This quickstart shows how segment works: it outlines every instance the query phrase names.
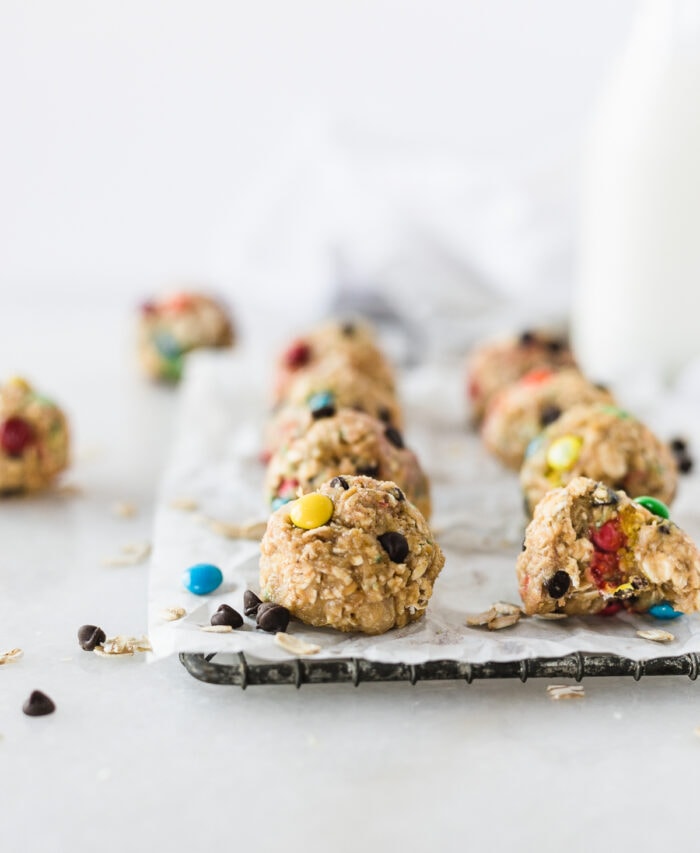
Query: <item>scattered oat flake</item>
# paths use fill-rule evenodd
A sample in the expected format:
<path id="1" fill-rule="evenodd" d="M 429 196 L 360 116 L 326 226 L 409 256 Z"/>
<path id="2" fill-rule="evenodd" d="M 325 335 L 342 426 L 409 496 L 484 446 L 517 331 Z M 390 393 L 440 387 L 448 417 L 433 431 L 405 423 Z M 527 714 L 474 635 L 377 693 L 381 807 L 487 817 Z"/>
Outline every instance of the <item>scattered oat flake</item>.
<path id="1" fill-rule="evenodd" d="M 321 646 L 306 642 L 298 638 L 283 632 L 277 632 L 275 635 L 275 642 L 283 649 L 293 654 L 302 655 L 310 655 L 315 654 L 321 651 Z"/>
<path id="2" fill-rule="evenodd" d="M 136 565 L 146 560 L 150 554 L 151 550 L 151 544 L 145 542 L 141 543 L 136 543 L 128 544 L 122 547 L 122 555 L 103 559 L 102 564 L 111 567 L 120 567 Z"/>
<path id="3" fill-rule="evenodd" d="M 220 624 L 222 625 L 206 625 L 200 626 L 202 631 L 213 633 L 230 633 L 235 629 L 230 625 Z"/>
<path id="4" fill-rule="evenodd" d="M 170 503 L 170 507 L 174 509 L 190 512 L 197 510 L 199 506 L 198 502 L 190 498 L 182 497 L 174 499 Z"/>
<path id="5" fill-rule="evenodd" d="M 7 652 L 0 653 L 0 665 L 16 661 L 23 655 L 22 649 L 18 648 L 14 648 Z"/>
<path id="6" fill-rule="evenodd" d="M 492 607 L 499 615 L 511 615 L 516 614 L 521 615 L 522 613 L 521 608 L 517 605 L 508 602 L 498 601 L 493 604 Z"/>
<path id="7" fill-rule="evenodd" d="M 511 626 L 517 623 L 521 617 L 519 611 L 509 615 L 500 615 L 488 622 L 487 627 L 490 630 L 500 630 Z"/>
<path id="8" fill-rule="evenodd" d="M 471 627 L 486 627 L 490 630 L 499 630 L 512 626 L 518 622 L 522 613 L 521 609 L 517 606 L 506 602 L 496 602 L 491 606 L 489 610 L 472 617 L 468 617 L 466 624 Z"/>
<path id="9" fill-rule="evenodd" d="M 170 607 L 162 610 L 160 613 L 161 618 L 166 621 L 176 621 L 184 617 L 187 612 L 185 608 L 181 607 Z"/>
<path id="10" fill-rule="evenodd" d="M 575 685 L 556 684 L 547 686 L 547 692 L 550 698 L 555 701 L 568 699 L 581 698 L 585 697 L 584 687 L 579 684 Z"/>
<path id="11" fill-rule="evenodd" d="M 234 539 L 241 539 L 260 540 L 264 534 L 267 526 L 267 522 L 253 522 L 245 524 L 229 523 L 202 515 L 198 519 L 213 532 L 224 537 Z"/>
<path id="12" fill-rule="evenodd" d="M 123 518 L 131 518 L 137 515 L 137 508 L 133 503 L 126 501 L 117 501 L 112 506 L 112 511 L 115 516 Z"/>
<path id="13" fill-rule="evenodd" d="M 640 638 L 655 642 L 662 643 L 670 642 L 675 640 L 675 635 L 662 629 L 644 629 L 636 632 Z"/>
<path id="14" fill-rule="evenodd" d="M 136 637 L 131 637 L 123 635 L 118 635 L 114 637 L 106 639 L 104 643 L 95 647 L 94 652 L 100 656 L 131 656 L 138 652 L 143 652 L 152 651 L 150 642 L 146 636 Z"/>
<path id="15" fill-rule="evenodd" d="M 480 627 L 486 625 L 498 615 L 494 608 L 490 608 L 489 610 L 468 618 L 467 619 L 466 624 L 471 627 Z"/>

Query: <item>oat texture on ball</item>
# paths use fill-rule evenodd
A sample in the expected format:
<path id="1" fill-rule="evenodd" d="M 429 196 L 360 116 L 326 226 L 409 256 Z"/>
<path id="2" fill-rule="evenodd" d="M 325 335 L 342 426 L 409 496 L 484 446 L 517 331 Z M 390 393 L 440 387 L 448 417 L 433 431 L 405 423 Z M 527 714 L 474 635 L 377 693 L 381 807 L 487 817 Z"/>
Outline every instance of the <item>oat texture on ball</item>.
<path id="1" fill-rule="evenodd" d="M 35 391 L 27 381 L 16 376 L 0 387 L 0 494 L 40 490 L 49 486 L 56 476 L 69 465 L 69 431 L 65 415 L 55 403 Z"/>
<path id="2" fill-rule="evenodd" d="M 271 515 L 261 547 L 260 582 L 262 599 L 285 606 L 294 617 L 309 625 L 370 634 L 380 634 L 421 618 L 427 608 L 435 581 L 444 564 L 444 557 L 420 511 L 408 501 L 396 484 L 362 476 L 336 477 L 297 501 L 286 504 Z"/>
<path id="3" fill-rule="evenodd" d="M 580 475 L 602 481 L 613 488 L 624 490 L 630 497 L 649 495 L 669 504 L 675 495 L 678 478 L 676 462 L 670 448 L 647 427 L 628 413 L 614 406 L 596 404 L 575 406 L 545 429 L 529 448 L 520 473 L 520 480 L 527 508 L 531 514 L 539 500 L 552 488 L 563 486 Z"/>
<path id="4" fill-rule="evenodd" d="M 336 320 L 322 324 L 290 342 L 278 358 L 274 392 L 275 401 L 279 402 L 287 398 L 291 385 L 300 377 L 313 372 L 330 357 L 351 371 L 368 377 L 391 394 L 395 394 L 395 380 L 393 370 L 376 343 L 373 330 L 367 323 L 353 319 L 349 320 Z"/>
<path id="5" fill-rule="evenodd" d="M 302 494 L 313 491 L 323 483 L 339 475 L 362 475 L 396 483 L 408 500 L 414 503 L 427 519 L 430 514 L 431 506 L 428 480 L 415 454 L 405 446 L 401 433 L 394 427 L 386 424 L 367 414 L 348 409 L 340 409 L 337 413 L 315 420 L 304 434 L 288 442 L 279 448 L 268 464 L 265 487 L 266 497 L 274 509 Z"/>
<path id="6" fill-rule="evenodd" d="M 234 342 L 233 326 L 228 312 L 221 303 L 208 295 L 190 292 L 179 292 L 159 299 L 145 302 L 141 307 L 138 331 L 138 355 L 143 371 L 151 378 L 167 382 L 178 382 L 182 375 L 185 355 L 190 351 L 201 348 L 229 348 Z"/>
<path id="7" fill-rule="evenodd" d="M 691 539 L 667 517 L 666 509 L 657 502 L 641 501 L 655 508 L 655 512 L 632 500 L 623 491 L 615 491 L 605 484 L 580 476 L 564 487 L 552 490 L 541 500 L 527 529 L 522 552 L 516 563 L 521 597 L 528 614 L 591 614 L 625 608 L 634 612 L 644 612 L 665 602 L 677 612 L 690 613 L 700 609 L 700 554 Z"/>
<path id="8" fill-rule="evenodd" d="M 540 368 L 530 372 L 516 382 L 507 386 L 493 396 L 488 406 L 481 430 L 481 435 L 486 447 L 506 465 L 517 470 L 522 465 L 528 445 L 542 430 L 575 405 L 600 403 L 614 404 L 613 397 L 608 390 L 589 381 L 575 368 L 556 370 L 549 368 Z"/>
<path id="9" fill-rule="evenodd" d="M 536 368 L 557 368 L 575 366 L 574 358 L 567 341 L 563 336 L 543 331 L 524 331 L 520 335 L 483 344 L 474 350 L 469 357 L 467 365 L 467 394 L 470 404 L 472 420 L 476 424 L 481 423 L 489 403 L 494 394 Z"/>

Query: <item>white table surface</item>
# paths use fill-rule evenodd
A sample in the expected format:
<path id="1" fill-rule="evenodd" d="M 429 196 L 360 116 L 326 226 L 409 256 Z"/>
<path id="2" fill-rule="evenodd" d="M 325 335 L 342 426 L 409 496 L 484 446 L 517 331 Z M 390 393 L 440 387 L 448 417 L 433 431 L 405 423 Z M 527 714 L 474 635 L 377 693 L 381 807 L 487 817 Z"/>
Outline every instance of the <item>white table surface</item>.
<path id="1" fill-rule="evenodd" d="M 61 298 L 23 301 L 7 292 L 0 299 L 0 364 L 3 375 L 20 371 L 66 406 L 76 428 L 75 466 L 65 480 L 82 488 L 82 494 L 3 501 L 0 510 L 0 650 L 21 646 L 25 657 L 0 669 L 0 851 L 195 851 L 248 844 L 251 850 L 505 849 L 509 843 L 523 850 L 653 849 L 660 843 L 694 841 L 695 784 L 700 777 L 700 686 L 684 678 L 586 680 L 584 700 L 551 702 L 542 681 L 403 685 L 321 686 L 238 689 L 205 685 L 190 677 L 176 659 L 150 665 L 141 658 L 109 660 L 81 651 L 75 632 L 84 623 L 100 624 L 109 634 L 145 631 L 147 567 L 107 568 L 100 563 L 126 543 L 150 539 L 155 489 L 167 455 L 177 394 L 141 382 L 129 354 L 129 306 L 103 300 L 97 290 L 80 303 L 61 304 Z M 24 717 L 20 706 L 33 688 L 47 692 L 57 703 L 55 714 L 41 718 Z M 110 509 L 116 500 L 132 500 L 140 511 L 135 519 L 115 518 Z"/>

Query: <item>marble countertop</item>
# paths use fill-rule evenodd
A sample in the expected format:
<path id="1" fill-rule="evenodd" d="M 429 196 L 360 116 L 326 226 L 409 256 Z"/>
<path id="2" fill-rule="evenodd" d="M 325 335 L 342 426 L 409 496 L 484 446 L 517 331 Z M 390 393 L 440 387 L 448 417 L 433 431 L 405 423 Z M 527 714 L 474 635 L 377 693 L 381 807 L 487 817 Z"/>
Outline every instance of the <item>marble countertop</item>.
<path id="1" fill-rule="evenodd" d="M 129 306 L 100 299 L 98 291 L 77 306 L 2 298 L 1 372 L 22 373 L 65 405 L 75 427 L 75 465 L 64 480 L 80 492 L 3 501 L 0 516 L 0 650 L 22 647 L 23 659 L 0 668 L 0 764 L 3 776 L 0 833 L 3 851 L 197 851 L 220 845 L 265 850 L 369 850 L 386 848 L 457 850 L 514 846 L 527 850 L 653 849 L 657 844 L 694 842 L 695 781 L 700 777 L 700 687 L 686 678 L 586 679 L 584 699 L 553 702 L 543 681 L 333 686 L 239 688 L 207 686 L 190 677 L 175 658 L 149 665 L 143 658 L 105 659 L 81 651 L 75 637 L 79 625 L 97 623 L 109 633 L 139 634 L 146 630 L 147 564 L 108 568 L 101 563 L 125 545 L 150 539 L 155 490 L 167 457 L 177 393 L 141 382 L 130 354 Z M 34 688 L 52 696 L 58 709 L 49 717 L 27 718 L 21 705 Z M 139 513 L 131 519 L 113 513 L 115 501 L 132 501 Z"/>

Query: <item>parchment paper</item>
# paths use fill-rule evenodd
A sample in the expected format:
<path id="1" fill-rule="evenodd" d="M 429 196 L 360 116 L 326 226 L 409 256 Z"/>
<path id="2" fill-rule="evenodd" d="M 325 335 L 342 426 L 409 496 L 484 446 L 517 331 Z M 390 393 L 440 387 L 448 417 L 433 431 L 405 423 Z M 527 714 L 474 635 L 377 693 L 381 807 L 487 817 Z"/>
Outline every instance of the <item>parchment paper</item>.
<path id="1" fill-rule="evenodd" d="M 418 369 L 402 377 L 401 395 L 406 409 L 406 442 L 417 452 L 431 478 L 435 509 L 432 524 L 447 560 L 424 619 L 376 638 L 310 628 L 292 620 L 287 633 L 323 647 L 316 657 L 353 656 L 377 661 L 416 663 L 439 659 L 479 662 L 565 654 L 573 651 L 610 652 L 636 659 L 700 650 L 700 616 L 686 616 L 665 623 L 646 616 L 592 617 L 549 621 L 529 617 L 500 632 L 466 626 L 467 615 L 479 613 L 498 600 L 519 603 L 514 565 L 521 546 L 525 522 L 517 478 L 486 453 L 475 434 L 468 430 L 463 391 L 463 364 L 448 362 Z M 209 529 L 206 518 L 235 523 L 264 520 L 268 514 L 262 497 L 263 465 L 259 462 L 260 436 L 266 412 L 267 381 L 256 352 L 241 350 L 234 354 L 199 353 L 190 358 L 181 393 L 178 427 L 171 460 L 162 484 L 156 516 L 149 593 L 149 632 L 155 659 L 180 652 L 244 652 L 254 658 L 276 661 L 293 657 L 247 619 L 243 628 L 224 635 L 201 631 L 221 602 L 243 611 L 243 591 L 258 588 L 258 543 L 225 538 Z M 673 395 L 645 384 L 628 390 L 631 404 L 667 438 L 680 432 L 700 448 L 697 369 L 692 369 Z M 684 477 L 671 516 L 698 541 L 700 534 L 700 477 Z M 197 562 L 211 562 L 222 568 L 225 583 L 210 596 L 195 596 L 184 589 L 180 578 L 185 568 Z M 652 627 L 668 629 L 677 639 L 662 646 L 635 636 L 638 629 Z M 188 615 L 177 622 L 164 621 L 162 610 L 178 606 L 185 608 Z M 197 511 L 186 511 L 171 504 L 184 499 L 197 503 Z"/>

